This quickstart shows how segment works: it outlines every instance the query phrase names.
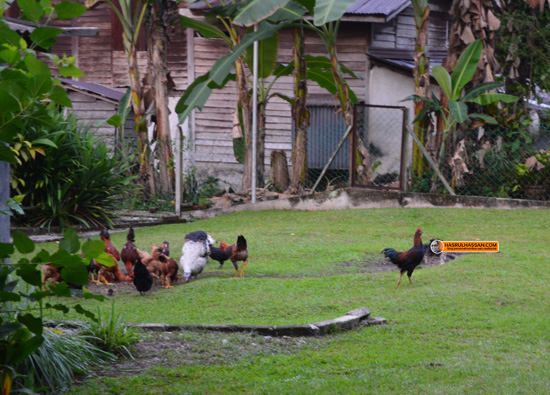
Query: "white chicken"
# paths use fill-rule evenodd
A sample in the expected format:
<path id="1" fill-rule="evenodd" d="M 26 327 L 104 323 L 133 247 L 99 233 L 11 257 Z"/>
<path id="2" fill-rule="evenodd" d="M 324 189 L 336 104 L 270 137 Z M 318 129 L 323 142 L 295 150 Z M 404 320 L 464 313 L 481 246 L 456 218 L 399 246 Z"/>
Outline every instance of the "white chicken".
<path id="1" fill-rule="evenodd" d="M 214 239 L 204 231 L 195 231 L 186 235 L 182 249 L 182 255 L 179 262 L 183 275 L 183 279 L 184 283 L 189 282 L 191 276 L 196 276 L 202 272 L 207 262 L 210 251 L 210 246 L 216 243 Z"/>

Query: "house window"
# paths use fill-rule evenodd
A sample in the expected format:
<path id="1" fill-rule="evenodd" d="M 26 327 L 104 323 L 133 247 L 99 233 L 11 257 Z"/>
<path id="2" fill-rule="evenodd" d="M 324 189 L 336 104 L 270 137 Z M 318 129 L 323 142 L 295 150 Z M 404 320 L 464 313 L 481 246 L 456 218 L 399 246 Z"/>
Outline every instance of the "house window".
<path id="1" fill-rule="evenodd" d="M 122 25 L 118 17 L 115 12 L 111 10 L 111 43 L 112 51 L 124 51 L 123 32 Z M 138 38 L 137 49 L 139 51 L 147 51 L 146 29 L 143 22 L 141 28 Z M 134 11 L 136 6 L 137 1 L 132 0 L 132 5 Z M 116 1 L 115 4 L 119 4 Z"/>

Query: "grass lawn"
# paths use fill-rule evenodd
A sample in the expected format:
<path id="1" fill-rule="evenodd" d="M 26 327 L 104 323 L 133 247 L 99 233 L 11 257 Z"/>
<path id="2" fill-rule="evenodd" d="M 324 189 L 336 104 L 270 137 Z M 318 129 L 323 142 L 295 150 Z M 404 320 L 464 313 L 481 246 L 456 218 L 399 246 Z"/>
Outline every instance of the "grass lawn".
<path id="1" fill-rule="evenodd" d="M 367 306 L 374 316 L 386 317 L 388 324 L 319 338 L 289 339 L 267 339 L 262 336 L 238 334 L 184 333 L 146 336 L 162 336 L 164 349 L 137 352 L 142 357 L 163 355 L 158 364 L 148 364 L 146 370 L 136 369 L 131 374 L 111 371 L 108 375 L 92 379 L 74 389 L 74 394 L 120 393 L 132 394 L 235 393 L 304 394 L 308 393 L 483 394 L 550 394 L 550 301 L 549 246 L 550 210 L 369 209 L 359 210 L 307 212 L 271 211 L 238 213 L 192 223 L 136 229 L 136 245 L 147 251 L 152 244 L 170 240 L 172 257 L 179 260 L 184 234 L 199 229 L 206 231 L 219 241 L 234 242 L 240 233 L 247 237 L 250 259 L 243 279 L 232 279 L 234 271 L 230 261 L 217 271 L 218 262 L 210 262 L 197 280 L 166 290 L 162 289 L 143 297 L 129 287 L 113 296 L 117 312 L 121 312 L 126 322 L 269 324 L 303 324 L 337 317 L 357 307 Z M 405 250 L 412 246 L 414 232 L 419 225 L 424 231 L 424 243 L 433 238 L 448 240 L 496 240 L 500 242 L 500 252 L 496 254 L 471 254 L 443 265 L 415 271 L 412 286 L 405 280 L 400 288 L 395 287 L 398 275 L 396 268 L 384 273 L 372 273 L 368 263 L 383 258 L 380 252 L 385 246 Z M 108 313 L 112 304 L 73 298 L 62 300 L 68 304 L 77 303 Z M 125 242 L 126 233 L 112 235 L 113 242 L 120 250 Z M 141 361 L 125 361 L 127 367 L 138 367 Z M 54 243 L 40 246 L 54 251 Z M 46 312 L 51 318 L 61 318 L 53 312 Z"/>

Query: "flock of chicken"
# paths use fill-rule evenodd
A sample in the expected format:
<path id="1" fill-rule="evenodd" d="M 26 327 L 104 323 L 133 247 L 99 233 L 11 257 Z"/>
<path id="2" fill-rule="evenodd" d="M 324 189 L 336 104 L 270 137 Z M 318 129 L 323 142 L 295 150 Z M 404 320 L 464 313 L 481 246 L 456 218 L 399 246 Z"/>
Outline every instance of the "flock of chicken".
<path id="1" fill-rule="evenodd" d="M 113 285 L 110 281 L 131 282 L 142 295 L 151 289 L 156 278 L 161 283 L 163 288 L 172 288 L 172 284 L 178 281 L 178 271 L 181 269 L 184 284 L 190 281 L 191 276 L 195 277 L 203 271 L 209 257 L 219 262 L 221 267 L 225 261 L 231 260 L 236 270 L 235 278 L 239 275 L 238 261 L 244 262 L 239 276 L 243 277 L 248 258 L 246 239 L 242 236 L 238 236 L 237 242 L 231 245 L 221 242 L 219 248 L 212 246 L 217 242 L 204 231 L 196 231 L 186 235 L 182 249 L 182 254 L 179 264 L 170 257 L 169 242 L 165 241 L 159 246 L 153 245 L 150 253 L 139 250 L 135 244 L 135 232 L 131 226 L 127 235 L 127 240 L 120 253 L 111 241 L 109 232 L 105 229 L 101 230 L 100 237 L 105 243 L 104 251 L 112 257 L 115 264 L 111 266 L 105 266 L 92 259 L 88 266 L 91 282 L 98 284 Z M 44 275 L 42 280 L 43 286 L 49 278 L 52 283 L 62 281 L 61 268 L 57 268 L 50 264 L 44 264 L 42 270 Z M 122 261 L 126 269 L 127 274 L 123 274 L 118 265 L 118 261 Z"/>
<path id="2" fill-rule="evenodd" d="M 104 266 L 93 259 L 89 264 L 88 269 L 92 282 L 99 284 L 113 285 L 108 281 L 131 282 L 142 295 L 151 289 L 154 282 L 154 278 L 159 280 L 164 288 L 171 288 L 173 283 L 178 281 L 178 271 L 181 269 L 184 284 L 188 282 L 192 276 L 196 277 L 203 271 L 209 257 L 219 262 L 221 268 L 226 260 L 231 260 L 236 271 L 235 277 L 239 276 L 239 270 L 238 262 L 242 261 L 243 265 L 240 274 L 243 278 L 248 259 L 248 253 L 246 240 L 242 235 L 237 237 L 237 242 L 231 245 L 220 241 L 220 248 L 214 247 L 216 241 L 207 233 L 199 230 L 186 235 L 182 249 L 182 254 L 179 264 L 170 257 L 169 242 L 164 241 L 160 247 L 153 245 L 152 249 L 150 254 L 140 250 L 136 247 L 134 230 L 131 226 L 127 235 L 127 241 L 120 253 L 111 242 L 109 232 L 105 229 L 100 232 L 100 237 L 105 243 L 105 252 L 113 257 L 116 265 L 110 266 Z M 385 248 L 381 253 L 400 269 L 397 287 L 400 286 L 402 274 L 406 272 L 410 283 L 412 274 L 429 250 L 430 243 L 422 244 L 422 230 L 420 226 L 415 233 L 413 247 L 406 252 L 399 252 L 392 248 Z M 62 280 L 59 268 L 47 263 L 42 268 L 44 274 L 43 285 L 49 278 L 53 283 Z M 122 261 L 127 271 L 125 276 L 118 267 L 118 261 Z M 93 276 L 97 272 L 97 280 Z"/>

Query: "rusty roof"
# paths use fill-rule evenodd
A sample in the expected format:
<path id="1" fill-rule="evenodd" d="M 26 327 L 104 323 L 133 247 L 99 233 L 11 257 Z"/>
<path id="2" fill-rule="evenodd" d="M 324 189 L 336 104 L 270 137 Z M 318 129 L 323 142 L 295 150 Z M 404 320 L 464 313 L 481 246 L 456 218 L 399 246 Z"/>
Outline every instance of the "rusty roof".
<path id="1" fill-rule="evenodd" d="M 112 88 L 99 84 L 67 79 L 63 78 L 58 79 L 66 86 L 74 88 L 75 90 L 88 92 L 97 96 L 103 97 L 109 99 L 113 101 L 119 102 L 124 95 L 124 93 Z"/>
<path id="2" fill-rule="evenodd" d="M 378 16 L 384 16 L 388 20 L 393 18 L 411 4 L 411 0 L 357 0 L 347 9 L 346 14 L 351 15 Z M 192 4 L 189 8 L 194 11 L 205 10 L 209 8 L 203 0 L 201 0 Z M 207 0 L 211 7 L 215 7 L 220 5 L 220 0 Z M 229 0 L 229 4 L 233 0 Z"/>

